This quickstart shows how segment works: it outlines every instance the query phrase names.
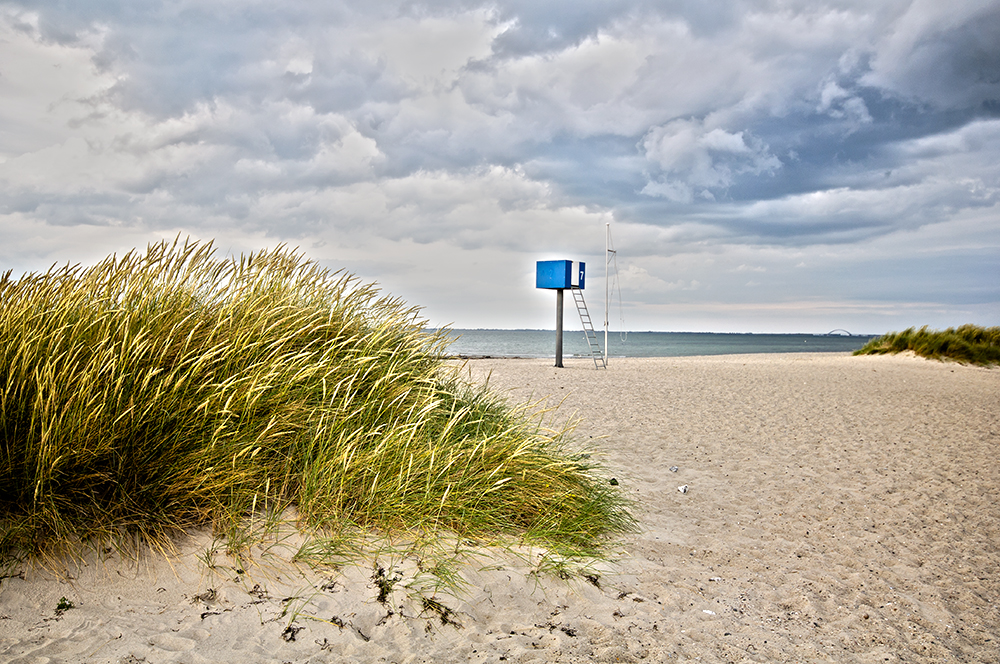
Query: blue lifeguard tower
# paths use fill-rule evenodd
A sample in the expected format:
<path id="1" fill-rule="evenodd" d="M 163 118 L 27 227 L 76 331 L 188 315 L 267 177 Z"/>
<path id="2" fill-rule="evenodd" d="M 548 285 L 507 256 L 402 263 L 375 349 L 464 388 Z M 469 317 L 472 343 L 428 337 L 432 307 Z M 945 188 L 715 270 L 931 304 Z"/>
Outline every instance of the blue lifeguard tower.
<path id="1" fill-rule="evenodd" d="M 536 261 L 536 288 L 556 290 L 556 351 L 555 366 L 563 368 L 563 308 L 564 290 L 569 289 L 573 294 L 575 303 L 579 312 L 590 351 L 595 363 L 595 368 L 606 368 L 606 363 L 600 349 L 595 331 L 583 297 L 586 263 L 567 260 Z"/>

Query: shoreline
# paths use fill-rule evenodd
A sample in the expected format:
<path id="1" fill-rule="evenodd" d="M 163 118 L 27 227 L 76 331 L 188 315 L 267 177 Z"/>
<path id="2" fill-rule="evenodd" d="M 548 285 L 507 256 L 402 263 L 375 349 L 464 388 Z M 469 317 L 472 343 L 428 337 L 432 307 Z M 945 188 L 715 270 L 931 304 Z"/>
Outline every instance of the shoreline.
<path id="1" fill-rule="evenodd" d="M 377 601 L 371 559 L 322 573 L 276 561 L 273 569 L 237 569 L 222 557 L 213 571 L 198 560 L 212 540 L 203 534 L 189 540 L 172 563 L 150 555 L 137 567 L 107 556 L 58 573 L 15 569 L 0 584 L 0 660 L 12 662 L 403 662 L 774 661 L 893 662 L 1000 661 L 1000 505 L 1000 468 L 992 463 L 1000 446 L 1000 371 L 908 356 L 858 356 L 822 352 L 619 359 L 598 372 L 589 357 L 566 358 L 566 369 L 555 369 L 547 358 L 458 360 L 463 371 L 514 401 L 562 407 L 549 418 L 580 418 L 571 445 L 589 447 L 635 502 L 641 532 L 612 544 L 613 563 L 540 575 L 540 551 L 493 551 L 494 559 L 470 558 L 454 567 L 468 584 L 462 597 L 431 593 L 462 627 L 450 624 L 402 587 L 419 577 L 418 561 L 381 553 L 379 563 L 404 575 L 389 607 Z M 75 605 L 57 617 L 54 609 L 62 596 Z"/>
<path id="2" fill-rule="evenodd" d="M 678 358 L 706 358 L 751 355 L 787 355 L 791 356 L 802 355 L 850 355 L 851 352 L 838 350 L 828 351 L 813 351 L 762 351 L 750 353 L 722 353 L 691 355 L 637 356 L 610 355 L 607 360 L 652 360 Z M 443 359 L 447 361 L 462 360 L 541 360 L 554 361 L 556 355 L 539 356 L 490 354 L 444 354 Z M 564 354 L 563 361 L 592 361 L 592 356 L 577 354 Z"/>

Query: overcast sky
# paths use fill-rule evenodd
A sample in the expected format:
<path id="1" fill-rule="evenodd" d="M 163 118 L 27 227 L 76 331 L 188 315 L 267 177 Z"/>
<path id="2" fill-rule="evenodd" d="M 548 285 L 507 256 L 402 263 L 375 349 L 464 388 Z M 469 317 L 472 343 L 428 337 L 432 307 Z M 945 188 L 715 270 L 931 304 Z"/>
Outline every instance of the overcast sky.
<path id="1" fill-rule="evenodd" d="M 329 267 L 346 269 L 419 306 L 435 326 L 553 328 L 554 294 L 534 289 L 535 260 L 566 258 L 588 262 L 587 298 L 596 321 L 603 319 L 605 227 L 609 222 L 616 247 L 627 330 L 881 333 L 911 326 L 1000 325 L 1000 0 L 774 0 L 406 2 L 92 0 L 79 2 L 0 2 L 0 266 L 18 275 L 60 262 L 84 263 L 179 234 L 215 242 L 222 255 L 287 244 Z"/>

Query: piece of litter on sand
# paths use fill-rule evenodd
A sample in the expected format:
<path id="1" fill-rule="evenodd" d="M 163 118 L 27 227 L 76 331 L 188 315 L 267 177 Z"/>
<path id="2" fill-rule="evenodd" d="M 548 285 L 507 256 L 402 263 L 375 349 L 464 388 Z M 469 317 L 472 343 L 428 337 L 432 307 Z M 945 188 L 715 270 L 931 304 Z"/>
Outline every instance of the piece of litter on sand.
<path id="1" fill-rule="evenodd" d="M 687 494 L 689 486 L 685 484 L 678 487 L 677 490 L 682 493 L 683 493 Z"/>
<path id="2" fill-rule="evenodd" d="M 678 466 L 672 466 L 668 469 L 672 472 L 678 472 L 679 468 Z"/>
<path id="3" fill-rule="evenodd" d="M 707 610 L 703 610 L 703 613 L 711 615 L 715 615 L 717 614 L 713 611 L 709 610 L 705 609 Z"/>
<path id="4" fill-rule="evenodd" d="M 711 582 L 717 582 L 722 581 L 722 578 L 717 576 L 713 577 L 710 577 L 709 580 Z"/>

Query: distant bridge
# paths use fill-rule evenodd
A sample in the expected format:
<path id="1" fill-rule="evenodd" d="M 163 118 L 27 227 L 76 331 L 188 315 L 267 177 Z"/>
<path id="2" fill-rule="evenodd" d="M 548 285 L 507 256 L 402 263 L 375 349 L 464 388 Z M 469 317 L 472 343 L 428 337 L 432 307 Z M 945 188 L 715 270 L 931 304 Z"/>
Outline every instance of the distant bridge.
<path id="1" fill-rule="evenodd" d="M 828 332 L 826 336 L 831 336 L 835 335 L 844 336 L 854 336 L 850 332 L 844 329 L 838 328 Z"/>

